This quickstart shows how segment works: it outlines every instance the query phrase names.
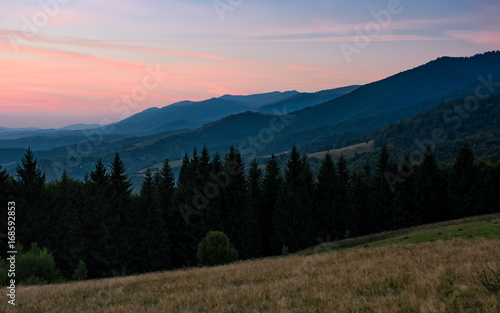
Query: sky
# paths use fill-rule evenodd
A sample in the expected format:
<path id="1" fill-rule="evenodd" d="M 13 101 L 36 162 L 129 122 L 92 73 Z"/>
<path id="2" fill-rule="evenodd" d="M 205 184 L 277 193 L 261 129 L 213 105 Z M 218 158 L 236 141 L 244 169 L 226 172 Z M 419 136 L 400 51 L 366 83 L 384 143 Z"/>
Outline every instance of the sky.
<path id="1" fill-rule="evenodd" d="M 55 128 L 77 123 L 105 123 L 115 122 L 151 107 L 161 107 L 183 100 L 197 101 L 229 94 L 238 95 L 291 90 L 310 92 L 356 84 L 366 84 L 418 66 L 442 56 L 467 56 L 500 49 L 500 2 L 496 0 L 444 0 L 438 1 L 384 0 L 152 0 L 0 0 L 0 127 L 28 127 Z"/>

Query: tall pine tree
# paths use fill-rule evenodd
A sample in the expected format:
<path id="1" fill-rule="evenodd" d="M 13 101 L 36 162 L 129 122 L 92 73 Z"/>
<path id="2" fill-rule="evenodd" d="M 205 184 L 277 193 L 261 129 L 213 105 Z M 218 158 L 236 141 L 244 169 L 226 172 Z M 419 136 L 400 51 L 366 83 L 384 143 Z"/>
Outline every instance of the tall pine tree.
<path id="1" fill-rule="evenodd" d="M 17 165 L 17 174 L 18 178 L 15 182 L 14 187 L 15 199 L 17 199 L 16 206 L 16 225 L 18 226 L 17 239 L 23 246 L 27 247 L 31 246 L 31 243 L 36 242 L 43 246 L 47 246 L 52 239 L 50 223 L 51 216 L 47 216 L 46 212 L 50 205 L 45 186 L 45 174 L 40 169 L 37 161 L 32 150 L 28 148 L 21 161 L 21 165 Z"/>
<path id="2" fill-rule="evenodd" d="M 109 197 L 111 186 L 109 175 L 100 158 L 96 164 L 85 187 L 85 208 L 84 215 L 82 220 L 86 242 L 86 256 L 85 263 L 89 272 L 88 274 L 90 278 L 98 278 L 111 276 L 113 272 L 119 272 L 121 268 L 113 268 L 114 260 L 110 260 L 109 256 L 114 250 L 111 246 L 111 241 L 112 237 L 111 232 L 116 227 L 116 220 L 110 217 L 110 206 Z"/>
<path id="3" fill-rule="evenodd" d="M 475 156 L 468 142 L 465 142 L 458 152 L 448 183 L 448 193 L 451 217 L 456 218 L 480 214 L 482 210 L 483 194 L 479 183 L 478 168 L 475 164 Z"/>
<path id="4" fill-rule="evenodd" d="M 224 165 L 226 174 L 229 179 L 227 186 L 223 190 L 223 195 L 222 218 L 224 231 L 239 253 L 240 257 L 244 259 L 257 256 L 259 252 L 259 245 L 260 241 L 255 214 L 249 202 L 249 196 L 247 190 L 247 183 L 244 172 L 245 168 L 243 160 L 239 151 L 232 145 L 229 152 L 226 156 Z"/>
<path id="5" fill-rule="evenodd" d="M 312 213 L 316 231 L 315 236 L 324 241 L 335 237 L 337 230 L 334 229 L 336 224 L 337 224 L 335 220 L 338 216 L 336 199 L 337 197 L 337 175 L 334 163 L 329 153 L 327 153 L 324 158 L 317 177 L 317 186 L 316 190 L 315 203 L 313 207 Z"/>
<path id="6" fill-rule="evenodd" d="M 126 173 L 126 167 L 117 152 L 111 166 L 109 203 L 110 201 L 109 214 L 109 220 L 114 222 L 110 227 L 110 256 L 110 266 L 117 272 L 121 274 L 125 274 L 129 273 L 128 269 L 131 265 L 129 261 L 130 247 L 129 242 L 132 242 L 134 234 L 130 232 L 131 225 L 135 222 L 131 217 L 132 204 L 131 201 L 131 183 Z"/>
<path id="7" fill-rule="evenodd" d="M 148 168 L 141 188 L 138 204 L 133 214 L 135 222 L 133 226 L 135 237 L 135 248 L 132 254 L 134 255 L 134 266 L 135 272 L 143 272 L 156 271 L 169 268 L 170 256 L 170 249 L 168 240 L 168 236 L 161 214 L 159 203 L 159 194 L 154 183 L 152 173 L 150 168 Z"/>
<path id="8" fill-rule="evenodd" d="M 275 234 L 282 245 L 288 247 L 290 252 L 295 252 L 300 249 L 308 246 L 311 242 L 312 229 L 311 202 L 306 174 L 307 169 L 304 169 L 304 163 L 295 145 L 292 149 L 285 174 L 285 182 L 280 195 L 277 201 L 273 223 Z"/>

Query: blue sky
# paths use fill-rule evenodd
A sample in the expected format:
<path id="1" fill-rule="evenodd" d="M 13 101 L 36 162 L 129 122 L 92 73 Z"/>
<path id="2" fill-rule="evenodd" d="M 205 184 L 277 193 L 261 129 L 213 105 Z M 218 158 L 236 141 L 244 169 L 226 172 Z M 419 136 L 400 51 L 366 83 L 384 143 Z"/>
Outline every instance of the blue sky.
<path id="1" fill-rule="evenodd" d="M 161 107 L 180 100 L 200 100 L 227 94 L 242 94 L 294 90 L 310 92 L 354 84 L 365 84 L 422 64 L 441 56 L 467 56 L 500 48 L 500 3 L 496 1 L 408 1 L 349 1 L 345 0 L 275 1 L 248 0 L 184 1 L 79 0 L 10 1 L 0 0 L 0 68 L 3 74 L 0 80 L 0 127 L 59 127 L 74 123 L 98 123 L 115 121 L 153 106 Z M 156 85 L 129 105 L 126 113 L 116 110 L 115 102 L 141 89 L 145 78 L 154 67 L 162 74 Z"/>

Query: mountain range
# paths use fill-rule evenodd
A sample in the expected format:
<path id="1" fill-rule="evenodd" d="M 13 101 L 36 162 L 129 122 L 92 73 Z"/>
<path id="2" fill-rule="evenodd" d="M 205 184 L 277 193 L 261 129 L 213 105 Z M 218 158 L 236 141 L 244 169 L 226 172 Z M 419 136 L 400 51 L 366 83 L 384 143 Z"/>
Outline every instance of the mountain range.
<path id="1" fill-rule="evenodd" d="M 132 179 L 141 177 L 142 171 L 148 166 L 158 166 L 167 157 L 175 168 L 185 153 L 206 145 L 211 153 L 219 152 L 224 154 L 232 143 L 239 149 L 247 162 L 254 158 L 288 151 L 294 144 L 303 152 L 321 151 L 370 139 L 376 139 L 376 143 L 389 142 L 400 145 L 403 140 L 391 140 L 399 135 L 398 131 L 389 132 L 387 136 L 375 135 L 376 131 L 385 129 L 395 123 L 418 116 L 424 112 L 438 109 L 441 104 L 477 94 L 497 94 L 500 90 L 498 83 L 500 76 L 500 51 L 495 51 L 468 57 L 441 57 L 423 65 L 362 86 L 351 86 L 312 93 L 300 93 L 296 91 L 276 92 L 245 96 L 226 95 L 198 102 L 184 101 L 161 108 L 152 108 L 132 116 L 113 125 L 113 133 L 104 132 L 92 125 L 91 133 L 96 134 L 90 137 L 82 132 L 81 125 L 59 130 L 34 130 L 0 131 L 0 164 L 10 172 L 14 172 L 16 164 L 28 144 L 35 150 L 41 166 L 49 179 L 58 178 L 63 167 L 74 177 L 80 178 L 92 170 L 98 158 L 109 164 L 115 152 L 119 152 L 131 174 Z M 419 118 L 408 123 L 418 123 L 420 128 L 431 127 L 437 113 L 431 118 Z M 498 110 L 498 103 L 489 103 L 487 111 L 477 110 L 487 117 L 489 110 Z M 498 130 L 498 121 L 488 120 L 488 132 Z"/>

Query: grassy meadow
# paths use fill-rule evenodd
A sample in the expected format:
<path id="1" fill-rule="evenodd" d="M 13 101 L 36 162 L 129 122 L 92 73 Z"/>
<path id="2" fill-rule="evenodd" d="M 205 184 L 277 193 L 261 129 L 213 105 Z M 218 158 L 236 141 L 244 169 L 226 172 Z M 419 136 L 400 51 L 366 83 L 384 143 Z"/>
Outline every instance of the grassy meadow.
<path id="1" fill-rule="evenodd" d="M 487 268 L 500 269 L 500 217 L 496 215 L 474 220 L 469 220 L 419 229 L 392 237 L 351 248 L 327 252 L 324 243 L 322 253 L 302 254 L 248 261 L 210 268 L 195 268 L 133 276 L 54 285 L 17 287 L 17 307 L 8 306 L 6 296 L 0 307 L 1 312 L 215 312 L 411 312 L 456 312 L 487 313 L 500 312 L 500 294 L 493 294 L 481 285 L 478 278 L 480 273 Z"/>

